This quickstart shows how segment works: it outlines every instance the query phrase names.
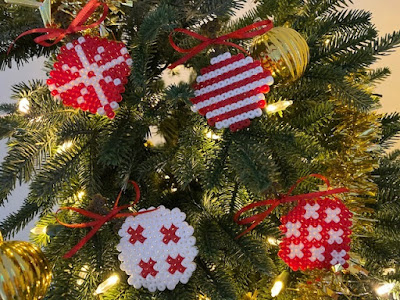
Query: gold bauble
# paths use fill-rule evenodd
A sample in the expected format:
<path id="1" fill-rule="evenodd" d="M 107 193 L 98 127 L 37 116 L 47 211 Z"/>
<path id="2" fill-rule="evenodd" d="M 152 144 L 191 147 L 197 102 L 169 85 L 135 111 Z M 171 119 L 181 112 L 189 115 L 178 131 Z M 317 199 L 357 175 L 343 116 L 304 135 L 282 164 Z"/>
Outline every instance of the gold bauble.
<path id="1" fill-rule="evenodd" d="M 263 35 L 255 38 L 254 39 L 251 46 L 251 53 L 254 58 L 260 60 L 262 65 L 265 70 L 270 70 L 276 82 L 287 83 L 300 78 L 303 74 L 307 66 L 310 57 L 308 44 L 301 34 L 293 29 L 285 27 L 275 27 Z"/>
<path id="2" fill-rule="evenodd" d="M 33 300 L 42 299 L 46 292 L 51 282 L 51 269 L 48 261 L 40 249 L 28 242 L 16 241 L 8 241 L 4 242 L 0 232 L 0 299 L 9 300 Z"/>

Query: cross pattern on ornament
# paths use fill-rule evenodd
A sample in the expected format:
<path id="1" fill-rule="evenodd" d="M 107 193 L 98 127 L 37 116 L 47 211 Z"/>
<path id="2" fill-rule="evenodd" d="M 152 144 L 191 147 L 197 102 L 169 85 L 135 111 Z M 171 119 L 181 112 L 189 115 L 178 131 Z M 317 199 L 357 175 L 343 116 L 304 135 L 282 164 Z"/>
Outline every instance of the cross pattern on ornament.
<path id="1" fill-rule="evenodd" d="M 80 105 L 86 102 L 85 95 L 89 93 L 87 87 L 90 87 L 97 97 L 101 105 L 96 111 L 101 115 L 107 115 L 112 118 L 114 114 L 112 110 L 118 109 L 119 105 L 115 99 L 108 99 L 104 89 L 108 87 L 103 85 L 102 80 L 108 84 L 112 82 L 115 87 L 116 87 L 122 84 L 122 80 L 116 77 L 113 81 L 112 77 L 106 74 L 109 70 L 120 65 L 124 62 L 129 66 L 133 63 L 129 56 L 128 51 L 124 46 L 120 51 L 119 56 L 104 64 L 99 67 L 98 63 L 102 64 L 102 59 L 101 54 L 106 50 L 101 46 L 96 49 L 96 54 L 94 57 L 94 61 L 92 64 L 81 45 L 86 42 L 85 37 L 78 37 L 78 44 L 69 43 L 65 46 L 69 50 L 75 49 L 74 50 L 82 66 L 79 70 L 76 66 L 71 67 L 67 64 L 63 64 L 61 67 L 64 72 L 69 71 L 73 74 L 80 74 L 76 78 L 56 88 L 52 93 L 54 95 L 59 95 L 67 92 L 78 86 L 83 87 L 78 91 L 76 102 Z M 110 113 L 110 108 L 112 109 Z"/>
<path id="2" fill-rule="evenodd" d="M 147 278 L 148 275 L 150 275 L 154 277 L 158 274 L 158 270 L 157 272 L 154 268 L 155 263 L 156 265 L 156 261 L 155 261 L 150 258 L 148 262 L 147 263 L 142 260 L 140 261 L 139 265 L 142 269 L 141 275 L 143 278 Z"/>
<path id="3" fill-rule="evenodd" d="M 172 241 L 177 244 L 180 239 L 181 238 L 176 235 L 176 231 L 179 229 L 173 223 L 170 228 L 171 229 L 167 229 L 164 225 L 160 230 L 160 231 L 163 235 L 164 234 L 163 242 L 166 244 L 167 244 L 171 241 Z"/>
<path id="4" fill-rule="evenodd" d="M 308 235 L 307 239 L 310 241 L 312 241 L 314 239 L 319 240 L 317 241 L 321 240 L 322 236 L 320 233 L 322 230 L 323 229 L 321 225 L 319 225 L 316 227 L 309 225 L 307 229 L 309 234 Z"/>
<path id="5" fill-rule="evenodd" d="M 306 211 L 305 215 L 304 216 L 305 219 L 308 219 L 312 217 L 314 219 L 318 219 L 319 215 L 317 211 L 319 210 L 320 206 L 318 203 L 313 204 L 315 205 L 310 205 L 308 202 L 304 207 L 304 208 Z"/>
<path id="6" fill-rule="evenodd" d="M 300 251 L 304 248 L 304 244 L 302 243 L 297 244 L 291 243 L 289 246 L 290 252 L 288 256 L 289 257 L 292 259 L 296 257 L 302 258 L 304 255 L 302 251 Z"/>
<path id="7" fill-rule="evenodd" d="M 329 244 L 332 244 L 336 242 L 336 243 L 341 244 L 343 241 L 342 237 L 341 237 L 343 234 L 344 233 L 342 229 L 340 229 L 336 231 L 334 229 L 330 229 L 328 233 L 330 237 L 328 241 Z"/>
<path id="8" fill-rule="evenodd" d="M 131 227 L 127 230 L 128 234 L 132 235 L 131 236 L 129 240 L 130 243 L 134 245 L 137 241 L 138 241 L 143 244 L 146 239 L 142 234 L 144 230 L 144 228 L 140 225 L 139 224 L 136 230 Z"/>
<path id="9" fill-rule="evenodd" d="M 175 259 L 170 256 L 168 256 L 167 260 L 166 260 L 169 265 L 170 263 L 170 267 L 168 270 L 171 274 L 175 274 L 176 271 L 178 271 L 183 274 L 187 268 L 182 265 L 182 263 L 184 259 L 185 258 L 178 254 L 178 255 Z"/>
<path id="10" fill-rule="evenodd" d="M 347 262 L 346 261 L 344 258 L 345 254 L 346 256 L 346 251 L 344 250 L 339 251 L 333 250 L 331 253 L 332 259 L 330 263 L 332 264 L 330 265 L 336 265 L 338 264 L 343 265 Z"/>
<path id="11" fill-rule="evenodd" d="M 301 226 L 301 224 L 298 220 L 296 223 L 288 222 L 287 221 L 286 228 L 287 228 L 286 237 L 288 237 L 288 238 L 292 236 L 298 237 L 300 236 L 300 232 L 299 230 Z"/>
<path id="12" fill-rule="evenodd" d="M 318 260 L 321 261 L 321 262 L 325 260 L 325 258 L 323 254 L 325 251 L 325 247 L 322 246 L 317 248 L 317 247 L 314 246 L 310 248 L 311 256 L 309 259 L 309 260 L 314 262 L 314 261 Z"/>
<path id="13" fill-rule="evenodd" d="M 325 222 L 328 223 L 329 223 L 333 221 L 336 223 L 338 223 L 340 221 L 340 217 L 338 216 L 341 212 L 340 207 L 339 209 L 338 207 L 334 209 L 328 208 L 325 210 L 327 217 L 326 215 Z"/>

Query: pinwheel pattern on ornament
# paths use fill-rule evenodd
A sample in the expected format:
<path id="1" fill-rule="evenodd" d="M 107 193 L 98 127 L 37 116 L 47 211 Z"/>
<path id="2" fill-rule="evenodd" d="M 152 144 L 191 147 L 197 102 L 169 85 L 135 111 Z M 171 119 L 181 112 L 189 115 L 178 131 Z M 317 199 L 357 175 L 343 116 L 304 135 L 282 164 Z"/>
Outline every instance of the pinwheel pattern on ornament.
<path id="1" fill-rule="evenodd" d="M 348 252 L 350 249 L 350 238 L 352 222 L 352 214 L 342 202 L 336 198 L 319 198 L 312 201 L 303 200 L 299 201 L 298 205 L 285 216 L 281 218 L 282 225 L 280 227 L 284 237 L 280 245 L 280 250 L 278 254 L 293 270 L 320 269 L 327 268 L 339 264 L 345 268 L 349 267 L 347 261 L 349 258 Z"/>
<path id="2" fill-rule="evenodd" d="M 193 236 L 194 229 L 185 221 L 186 215 L 177 208 L 170 210 L 161 205 L 157 210 L 136 216 L 127 218 L 119 232 L 121 240 L 117 248 L 120 252 L 119 259 L 121 262 L 121 269 L 129 275 L 128 283 L 138 289 L 142 287 L 146 288 L 151 292 L 158 290 L 163 291 L 167 288 L 172 291 L 179 282 L 186 284 L 189 280 L 197 265 L 193 261 L 197 255 L 198 251 L 195 245 L 196 240 Z"/>
<path id="3" fill-rule="evenodd" d="M 269 86 L 273 84 L 273 78 L 270 71 L 264 71 L 259 61 L 255 61 L 250 57 L 246 57 L 242 54 L 233 56 L 228 52 L 211 59 L 211 65 L 201 70 L 202 75 L 197 77 L 197 84 L 194 85 L 195 92 L 195 97 L 191 99 L 192 104 L 192 110 L 206 116 L 209 125 L 214 126 L 218 129 L 227 128 L 234 132 L 247 127 L 250 125 L 250 119 L 261 116 L 266 103 L 264 94 L 269 92 L 270 88 Z"/>
<path id="4" fill-rule="evenodd" d="M 122 101 L 121 93 L 125 91 L 124 85 L 128 82 L 127 76 L 130 74 L 130 68 L 132 61 L 127 49 L 123 43 L 95 37 L 84 36 L 62 47 L 60 52 L 54 65 L 47 83 L 52 95 L 57 98 L 61 98 L 64 105 L 70 106 L 102 115 L 107 115 L 110 119 L 115 116 L 115 111 L 119 106 L 118 102 Z"/>

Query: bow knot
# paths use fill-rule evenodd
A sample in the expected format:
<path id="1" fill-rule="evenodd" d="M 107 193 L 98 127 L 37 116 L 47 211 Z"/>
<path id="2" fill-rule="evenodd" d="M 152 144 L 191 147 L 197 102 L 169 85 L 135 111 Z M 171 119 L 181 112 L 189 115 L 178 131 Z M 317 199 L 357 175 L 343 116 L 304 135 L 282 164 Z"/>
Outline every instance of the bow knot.
<path id="1" fill-rule="evenodd" d="M 210 38 L 201 35 L 195 32 L 182 28 L 176 28 L 170 33 L 169 38 L 170 43 L 173 48 L 177 51 L 181 53 L 188 53 L 186 55 L 168 67 L 170 69 L 172 69 L 183 63 L 202 51 L 211 45 L 215 44 L 231 46 L 236 48 L 245 53 L 249 53 L 244 48 L 232 42 L 226 40 L 233 39 L 239 39 L 252 38 L 258 35 L 263 34 L 270 30 L 273 26 L 272 21 L 268 20 L 263 20 L 265 21 L 260 21 L 230 33 L 214 38 Z M 191 48 L 187 49 L 182 48 L 176 45 L 174 41 L 172 36 L 174 32 L 180 32 L 192 37 L 201 41 L 200 44 Z"/>
<path id="2" fill-rule="evenodd" d="M 246 206 L 239 210 L 234 216 L 234 220 L 237 224 L 242 225 L 250 225 L 247 229 L 237 236 L 236 238 L 239 238 L 251 231 L 257 226 L 278 206 L 283 203 L 285 203 L 303 200 L 309 200 L 314 199 L 320 197 L 333 195 L 335 194 L 349 192 L 348 188 L 337 188 L 331 189 L 330 184 L 327 178 L 319 174 L 312 174 L 301 178 L 292 186 L 290 188 L 286 194 L 279 195 L 278 198 L 265 200 L 253 203 Z M 323 191 L 307 193 L 308 194 L 291 195 L 294 189 L 303 181 L 310 177 L 315 177 L 323 180 L 327 187 L 327 190 Z M 246 212 L 258 207 L 263 207 L 265 206 L 269 206 L 267 210 L 263 212 L 252 215 L 252 216 L 240 219 L 241 215 Z"/>
<path id="3" fill-rule="evenodd" d="M 136 182 L 130 180 L 130 183 L 134 186 L 136 194 L 136 200 L 131 204 L 120 206 L 118 206 L 119 201 L 122 194 L 122 189 L 116 199 L 113 207 L 111 211 L 106 215 L 102 215 L 86 210 L 78 208 L 72 207 L 63 207 L 59 209 L 56 213 L 56 219 L 58 223 L 66 227 L 71 228 L 81 228 L 92 227 L 91 231 L 83 238 L 81 239 L 79 243 L 72 248 L 68 253 L 64 255 L 64 258 L 70 258 L 88 242 L 104 224 L 111 220 L 115 218 L 122 218 L 132 216 L 136 216 L 140 214 L 144 214 L 155 210 L 157 209 L 148 210 L 141 212 L 119 213 L 123 210 L 133 206 L 139 202 L 140 196 L 140 190 Z M 86 223 L 77 223 L 73 224 L 65 223 L 61 221 L 57 218 L 57 214 L 62 210 L 67 210 L 76 212 L 82 215 L 93 219 L 94 220 Z"/>
<path id="4" fill-rule="evenodd" d="M 7 53 L 10 52 L 15 42 L 20 38 L 27 35 L 35 33 L 44 33 L 44 35 L 39 36 L 34 39 L 36 43 L 42 46 L 47 47 L 53 46 L 59 42 L 67 35 L 98 26 L 105 20 L 108 13 L 108 6 L 104 3 L 100 2 L 97 0 L 91 0 L 86 4 L 71 23 L 67 29 L 49 27 L 47 28 L 38 28 L 26 31 L 19 35 L 10 46 Z M 88 25 L 84 25 L 100 5 L 103 9 L 101 17 L 95 22 Z"/>

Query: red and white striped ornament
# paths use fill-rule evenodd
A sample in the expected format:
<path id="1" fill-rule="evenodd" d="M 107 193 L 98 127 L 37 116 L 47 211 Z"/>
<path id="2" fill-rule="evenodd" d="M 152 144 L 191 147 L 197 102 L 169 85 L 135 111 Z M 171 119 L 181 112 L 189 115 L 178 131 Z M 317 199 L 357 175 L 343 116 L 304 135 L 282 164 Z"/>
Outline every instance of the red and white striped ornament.
<path id="1" fill-rule="evenodd" d="M 115 116 L 115 111 L 119 106 L 118 102 L 122 101 L 121 93 L 125 91 L 124 85 L 128 82 L 127 77 L 130 73 L 130 67 L 132 60 L 125 45 L 121 42 L 113 41 L 102 38 L 85 36 L 63 46 L 52 71 L 50 73 L 51 78 L 46 80 L 52 95 L 61 98 L 64 105 L 70 106 L 102 115 L 107 115 L 110 119 Z"/>
<path id="2" fill-rule="evenodd" d="M 269 92 L 269 86 L 273 84 L 273 78 L 270 72 L 263 69 L 259 61 L 255 61 L 250 57 L 246 57 L 242 54 L 233 56 L 228 52 L 211 59 L 211 65 L 201 70 L 202 75 L 197 77 L 197 84 L 194 85 L 195 93 L 195 97 L 190 100 L 193 103 L 192 110 L 206 116 L 209 125 L 214 126 L 218 129 L 229 127 L 232 132 L 248 127 L 251 119 L 262 115 L 261 109 L 265 107 L 266 103 L 264 94 Z"/>
<path id="3" fill-rule="evenodd" d="M 280 228 L 282 232 L 285 236 L 279 245 L 280 249 L 278 255 L 294 270 L 319 269 L 328 268 L 340 264 L 345 268 L 349 267 L 347 261 L 349 258 L 348 251 L 350 251 L 350 238 L 352 221 L 351 220 L 352 214 L 344 204 L 337 198 L 324 198 L 320 197 L 314 200 L 303 200 L 299 201 L 298 205 L 285 216 L 281 217 L 282 224 Z"/>

